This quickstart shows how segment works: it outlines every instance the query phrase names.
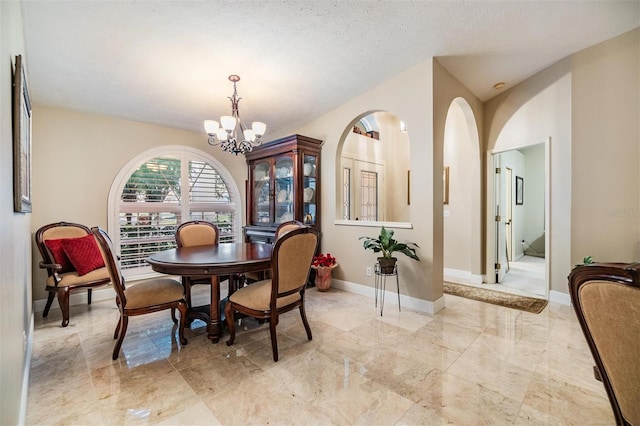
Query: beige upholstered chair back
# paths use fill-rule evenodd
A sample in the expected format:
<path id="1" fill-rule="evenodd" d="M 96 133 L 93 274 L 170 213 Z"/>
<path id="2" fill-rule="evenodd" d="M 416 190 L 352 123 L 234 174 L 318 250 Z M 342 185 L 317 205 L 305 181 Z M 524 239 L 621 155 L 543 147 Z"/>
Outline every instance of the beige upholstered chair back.
<path id="1" fill-rule="evenodd" d="M 42 236 L 43 240 L 55 239 L 68 238 L 79 238 L 88 235 L 90 232 L 86 230 L 83 225 L 70 224 L 66 224 L 61 226 L 56 226 L 48 228 L 43 231 Z"/>
<path id="2" fill-rule="evenodd" d="M 294 221 L 290 221 L 286 222 L 280 224 L 276 230 L 275 237 L 276 240 L 284 235 L 289 232 L 304 226 L 304 224 L 298 221 L 292 220 Z"/>
<path id="3" fill-rule="evenodd" d="M 54 263 L 54 257 L 50 250 L 44 243 L 47 240 L 51 240 L 69 238 L 78 238 L 83 237 L 91 233 L 90 229 L 84 225 L 65 222 L 60 222 L 41 227 L 36 234 L 36 242 L 45 263 Z"/>
<path id="4" fill-rule="evenodd" d="M 108 234 L 102 229 L 98 227 L 93 227 L 91 230 L 95 237 L 103 257 L 105 265 L 108 271 L 113 287 L 120 302 L 119 307 L 123 308 L 126 304 L 125 289 L 125 281 L 122 275 L 119 262 L 114 254 L 113 244 Z"/>
<path id="5" fill-rule="evenodd" d="M 308 277 L 312 260 L 316 250 L 318 242 L 318 232 L 316 229 L 307 227 L 300 227 L 286 233 L 277 240 L 274 247 L 273 262 L 272 266 L 273 272 L 273 276 L 272 281 L 274 288 L 277 292 L 278 297 L 296 292 L 305 287 Z"/>
<path id="6" fill-rule="evenodd" d="M 205 245 L 218 244 L 219 238 L 219 234 L 217 226 L 212 223 L 204 221 L 192 221 L 181 224 L 176 231 L 176 242 L 179 247 L 187 247 Z"/>
<path id="7" fill-rule="evenodd" d="M 638 279 L 638 269 L 640 264 L 633 265 L 615 264 L 596 264 L 577 268 L 569 277 L 572 301 L 586 338 L 596 362 L 596 367 L 606 389 L 618 424 L 640 425 L 640 283 Z"/>

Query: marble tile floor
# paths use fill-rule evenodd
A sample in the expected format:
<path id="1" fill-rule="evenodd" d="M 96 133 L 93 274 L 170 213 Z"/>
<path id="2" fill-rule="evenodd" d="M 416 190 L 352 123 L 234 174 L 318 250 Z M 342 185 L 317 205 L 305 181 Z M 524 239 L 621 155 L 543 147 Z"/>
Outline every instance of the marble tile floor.
<path id="1" fill-rule="evenodd" d="M 547 284 L 545 278 L 545 259 L 531 256 L 523 256 L 522 258 L 509 264 L 509 270 L 505 275 L 501 284 L 490 284 L 484 283 L 480 284 L 466 283 L 464 284 L 480 287 L 486 289 L 508 293 L 524 296 L 547 299 Z"/>
<path id="2" fill-rule="evenodd" d="M 190 343 L 183 347 L 179 343 L 168 311 L 132 318 L 119 360 L 112 362 L 113 332 L 119 316 L 114 302 L 106 301 L 72 307 L 69 327 L 60 328 L 60 310 L 53 310 L 46 320 L 37 312 L 27 411 L 27 425 L 118 425 L 122 424 L 205 425 L 290 424 L 361 425 L 614 425 L 614 419 L 602 384 L 593 378 L 592 359 L 571 307 L 550 302 L 541 314 L 532 314 L 447 295 L 446 308 L 434 316 L 404 309 L 400 313 L 390 297 L 382 318 L 372 299 L 333 289 L 323 294 L 312 287 L 307 293 L 307 313 L 314 339 L 308 341 L 297 310 L 283 315 L 278 326 L 280 362 L 272 361 L 268 326 L 245 319 L 231 348 L 224 341 L 214 345 L 206 338 L 204 324 L 196 321 L 186 333 Z M 205 292 L 209 289 L 198 285 L 193 292 Z M 194 293 L 195 300 L 208 296 Z"/>

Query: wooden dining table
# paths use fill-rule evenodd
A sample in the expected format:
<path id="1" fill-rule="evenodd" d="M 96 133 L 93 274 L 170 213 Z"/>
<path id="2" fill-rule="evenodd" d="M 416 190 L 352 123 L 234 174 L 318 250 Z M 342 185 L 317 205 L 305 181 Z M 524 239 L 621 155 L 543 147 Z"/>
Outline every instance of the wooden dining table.
<path id="1" fill-rule="evenodd" d="M 191 312 L 195 317 L 207 320 L 207 336 L 214 343 L 218 343 L 222 335 L 222 324 L 220 302 L 220 286 L 218 276 L 230 276 L 230 287 L 235 276 L 246 272 L 267 270 L 271 268 L 271 261 L 272 245 L 261 243 L 223 243 L 215 245 L 208 245 L 176 248 L 162 251 L 152 254 L 147 260 L 153 270 L 165 274 L 193 277 L 211 276 L 211 291 L 210 304 L 207 308 L 208 312 Z M 190 307 L 190 312 L 198 309 Z"/>

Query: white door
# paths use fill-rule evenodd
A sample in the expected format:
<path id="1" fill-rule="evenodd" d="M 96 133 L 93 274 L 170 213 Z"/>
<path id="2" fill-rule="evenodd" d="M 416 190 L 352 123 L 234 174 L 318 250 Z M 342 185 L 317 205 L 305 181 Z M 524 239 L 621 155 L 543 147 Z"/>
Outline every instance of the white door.
<path id="1" fill-rule="evenodd" d="M 495 203 L 496 239 L 496 250 L 495 257 L 496 261 L 495 265 L 496 283 L 500 283 L 504 278 L 507 268 L 508 262 L 507 258 L 506 237 L 506 201 L 505 188 L 507 188 L 506 181 L 506 171 L 501 166 L 501 157 L 499 153 L 494 156 L 494 164 L 495 172 L 494 176 L 495 194 Z"/>
<path id="2" fill-rule="evenodd" d="M 511 168 L 505 166 L 505 171 L 506 175 L 504 180 L 505 184 L 505 201 L 503 210 L 505 214 L 506 243 L 507 261 L 511 262 L 513 259 L 513 199 L 512 201 L 513 188 L 512 184 L 513 180 L 513 172 Z"/>
<path id="3" fill-rule="evenodd" d="M 384 168 L 382 165 L 356 160 L 353 161 L 354 168 L 353 177 L 354 181 L 353 188 L 355 189 L 352 201 L 352 219 L 363 221 L 382 221 L 386 220 L 384 206 L 383 202 L 385 194 L 384 189 Z"/>

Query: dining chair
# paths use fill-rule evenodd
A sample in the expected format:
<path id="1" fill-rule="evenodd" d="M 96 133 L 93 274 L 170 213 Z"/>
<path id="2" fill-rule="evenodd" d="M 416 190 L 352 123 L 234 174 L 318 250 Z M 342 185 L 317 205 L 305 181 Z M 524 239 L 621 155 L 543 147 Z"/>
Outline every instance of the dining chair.
<path id="1" fill-rule="evenodd" d="M 62 313 L 62 327 L 66 327 L 69 323 L 69 299 L 72 292 L 78 289 L 87 289 L 88 304 L 91 305 L 92 288 L 105 285 L 110 282 L 110 278 L 94 239 L 89 227 L 80 224 L 67 222 L 57 222 L 40 227 L 35 234 L 35 241 L 42 258 L 38 266 L 47 271 L 46 288 L 48 296 L 42 317 L 47 317 L 53 301 L 56 296 Z"/>
<path id="2" fill-rule="evenodd" d="M 98 227 L 93 227 L 91 230 L 99 246 L 116 294 L 116 303 L 120 312 L 120 317 L 114 333 L 114 339 L 117 339 L 112 356 L 113 361 L 118 359 L 120 350 L 127 331 L 129 317 L 146 314 L 168 309 L 177 310 L 181 313 L 178 325 L 178 335 L 181 344 L 185 346 L 188 342 L 184 335 L 184 329 L 186 321 L 187 307 L 182 284 L 176 280 L 164 277 L 153 278 L 136 282 L 129 286 L 125 286 L 125 279 L 122 274 L 119 263 L 114 254 L 112 241 L 106 232 Z"/>
<path id="3" fill-rule="evenodd" d="M 277 228 L 274 235 L 274 242 L 280 237 L 284 235 L 288 232 L 297 228 L 305 226 L 302 222 L 295 220 L 285 222 L 281 223 Z M 242 284 L 249 284 L 265 279 L 269 277 L 269 270 L 263 271 L 247 272 L 243 275 L 242 280 Z"/>
<path id="4" fill-rule="evenodd" d="M 289 232 L 298 228 L 305 226 L 302 222 L 296 220 L 292 220 L 290 221 L 284 222 L 279 225 L 276 230 L 275 235 L 275 240 L 276 240 L 284 235 Z"/>
<path id="5" fill-rule="evenodd" d="M 603 382 L 617 425 L 640 425 L 640 363 L 637 358 L 640 353 L 640 278 L 640 263 L 629 264 L 613 263 L 597 263 L 576 267 L 569 276 L 569 289 L 573 307 L 595 362 L 594 373 L 596 379 Z"/>
<path id="6" fill-rule="evenodd" d="M 260 281 L 240 289 L 231 295 L 225 307 L 226 321 L 231 335 L 226 345 L 232 345 L 235 339 L 235 330 L 234 313 L 237 312 L 261 320 L 268 320 L 269 324 L 273 356 L 274 361 L 278 362 L 278 352 L 276 330 L 280 315 L 298 307 L 307 334 L 308 340 L 312 340 L 312 333 L 305 312 L 305 290 L 312 260 L 318 245 L 319 233 L 317 229 L 304 226 L 288 232 L 277 239 L 274 244 L 271 263 L 272 273 L 272 278 Z"/>
<path id="7" fill-rule="evenodd" d="M 175 239 L 178 247 L 188 247 L 206 245 L 217 245 L 219 242 L 219 230 L 217 226 L 211 222 L 195 220 L 182 223 L 176 230 Z M 192 305 L 191 296 L 191 287 L 198 284 L 205 285 L 211 285 L 211 279 L 221 279 L 215 276 L 194 276 L 192 277 L 182 276 L 181 279 L 185 294 L 185 298 L 189 309 Z"/>

